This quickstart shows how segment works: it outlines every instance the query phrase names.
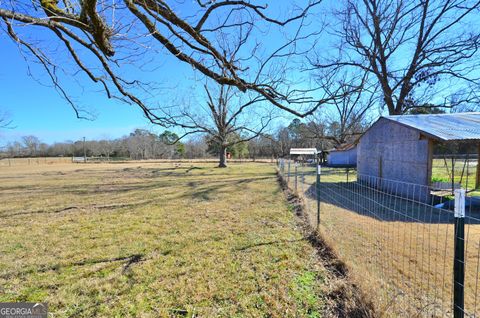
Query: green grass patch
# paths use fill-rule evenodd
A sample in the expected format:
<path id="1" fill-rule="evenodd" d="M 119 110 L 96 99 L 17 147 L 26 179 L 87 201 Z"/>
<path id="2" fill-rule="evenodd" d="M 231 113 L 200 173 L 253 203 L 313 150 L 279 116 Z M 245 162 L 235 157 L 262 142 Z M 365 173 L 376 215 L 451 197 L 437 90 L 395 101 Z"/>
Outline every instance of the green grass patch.
<path id="1" fill-rule="evenodd" d="M 432 182 L 449 182 L 449 179 L 446 177 L 433 176 L 432 178 Z"/>
<path id="2" fill-rule="evenodd" d="M 322 280 L 317 277 L 317 273 L 309 271 L 305 271 L 296 277 L 292 286 L 292 294 L 299 306 L 299 308 L 302 308 L 302 314 L 307 317 L 314 318 L 321 317 L 321 307 L 318 306 L 321 302 L 319 290 L 319 284 Z"/>
<path id="3" fill-rule="evenodd" d="M 476 169 L 477 161 L 471 159 L 466 162 L 465 159 L 455 159 L 453 166 L 454 183 L 460 183 L 463 188 L 475 189 L 476 179 Z M 452 163 L 450 159 L 445 160 L 441 159 L 433 159 L 432 168 L 432 182 L 452 182 Z M 469 195 L 473 195 L 470 192 Z"/>

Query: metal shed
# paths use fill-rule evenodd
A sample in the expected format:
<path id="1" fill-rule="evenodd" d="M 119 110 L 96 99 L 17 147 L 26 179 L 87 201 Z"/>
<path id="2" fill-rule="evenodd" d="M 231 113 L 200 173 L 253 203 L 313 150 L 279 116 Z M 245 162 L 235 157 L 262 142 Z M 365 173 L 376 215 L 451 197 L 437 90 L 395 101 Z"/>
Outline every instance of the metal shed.
<path id="1" fill-rule="evenodd" d="M 316 148 L 291 148 L 290 151 L 290 155 L 311 155 L 316 156 L 318 152 Z"/>
<path id="2" fill-rule="evenodd" d="M 431 182 L 433 147 L 436 143 L 447 143 L 468 142 L 476 145 L 480 154 L 480 113 L 457 113 L 455 114 L 433 114 L 389 116 L 379 118 L 361 137 L 358 144 L 357 167 L 359 176 L 370 176 L 383 179 L 425 186 L 425 193 L 419 193 L 419 198 L 428 199 L 427 190 Z M 479 171 L 477 168 L 477 184 L 480 179 Z"/>
<path id="3" fill-rule="evenodd" d="M 350 167 L 354 168 L 357 164 L 357 146 L 356 142 L 351 144 L 346 144 L 341 146 L 334 149 L 328 150 L 327 165 L 331 167 Z"/>
<path id="4" fill-rule="evenodd" d="M 303 161 L 312 160 L 310 161 L 315 162 L 319 153 L 316 148 L 291 148 L 290 151 L 290 157 L 295 156 L 296 160 L 300 159 Z"/>

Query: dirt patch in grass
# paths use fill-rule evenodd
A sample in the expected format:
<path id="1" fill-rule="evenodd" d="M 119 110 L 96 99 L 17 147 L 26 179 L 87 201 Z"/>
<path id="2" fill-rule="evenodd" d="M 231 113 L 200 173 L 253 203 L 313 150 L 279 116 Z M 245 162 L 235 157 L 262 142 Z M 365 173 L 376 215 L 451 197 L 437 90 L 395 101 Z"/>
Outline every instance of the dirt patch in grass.
<path id="1" fill-rule="evenodd" d="M 297 217 L 297 223 L 304 237 L 316 250 L 318 259 L 327 270 L 328 284 L 326 285 L 328 288 L 326 295 L 327 302 L 323 314 L 324 317 L 374 317 L 376 316 L 373 304 L 367 295 L 353 282 L 349 275 L 349 271 L 345 263 L 341 261 L 334 251 L 317 232 L 313 229 L 305 212 L 305 207 L 302 199 L 298 196 L 288 187 L 285 179 L 278 173 L 278 180 L 290 206 L 292 211 Z"/>

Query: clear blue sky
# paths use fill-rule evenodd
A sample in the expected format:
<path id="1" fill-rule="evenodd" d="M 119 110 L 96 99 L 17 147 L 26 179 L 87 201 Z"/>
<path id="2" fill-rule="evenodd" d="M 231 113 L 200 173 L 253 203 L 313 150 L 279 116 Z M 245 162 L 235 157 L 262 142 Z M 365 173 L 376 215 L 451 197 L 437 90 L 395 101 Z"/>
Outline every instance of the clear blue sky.
<path id="1" fill-rule="evenodd" d="M 129 133 L 135 128 L 154 128 L 143 116 L 137 107 L 127 105 L 116 100 L 110 100 L 101 92 L 96 92 L 90 82 L 85 83 L 85 92 L 76 85 L 66 85 L 72 88 L 74 96 L 82 99 L 82 105 L 86 105 L 96 115 L 94 120 L 77 119 L 74 112 L 64 99 L 63 100 L 53 88 L 44 86 L 28 75 L 27 63 L 20 54 L 15 44 L 0 33 L 0 59 L 9 63 L 2 63 L 0 70 L 1 94 L 0 109 L 8 112 L 13 122 L 14 129 L 0 131 L 0 144 L 18 139 L 20 136 L 32 134 L 37 136 L 44 142 L 51 143 L 56 141 L 77 140 L 84 136 L 90 139 L 104 137 L 116 138 Z M 187 72 L 174 72 L 174 68 L 179 69 L 179 64 L 166 65 L 162 72 L 168 72 L 177 76 L 170 79 L 172 83 L 186 75 Z M 42 83 L 49 83 L 36 64 L 28 63 Z"/>

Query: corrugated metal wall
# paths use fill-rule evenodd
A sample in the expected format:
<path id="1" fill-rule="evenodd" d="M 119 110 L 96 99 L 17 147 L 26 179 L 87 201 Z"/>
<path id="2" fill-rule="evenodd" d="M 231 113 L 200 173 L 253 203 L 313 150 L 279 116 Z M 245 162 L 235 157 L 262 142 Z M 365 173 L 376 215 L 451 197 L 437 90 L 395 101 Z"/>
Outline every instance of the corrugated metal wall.
<path id="1" fill-rule="evenodd" d="M 344 151 L 333 151 L 329 153 L 328 158 L 328 164 L 331 165 L 343 165 L 356 164 L 357 160 L 357 149 L 355 146 L 355 148 Z"/>
<path id="2" fill-rule="evenodd" d="M 414 195 L 416 199 L 429 200 L 429 192 L 427 188 L 430 182 L 430 164 L 431 148 L 429 139 L 420 139 L 421 135 L 417 130 L 409 128 L 389 120 L 381 118 L 361 138 L 358 146 L 357 163 L 357 167 L 359 175 L 376 177 L 380 178 L 425 186 L 425 190 L 419 191 L 423 193 L 413 194 L 408 193 L 409 190 L 407 185 L 402 186 L 398 191 L 404 196 Z"/>

